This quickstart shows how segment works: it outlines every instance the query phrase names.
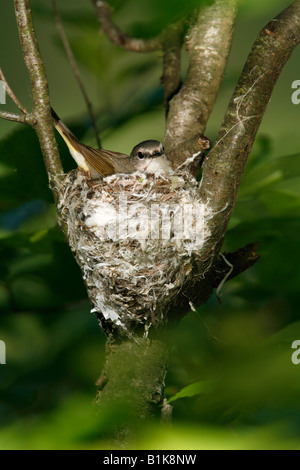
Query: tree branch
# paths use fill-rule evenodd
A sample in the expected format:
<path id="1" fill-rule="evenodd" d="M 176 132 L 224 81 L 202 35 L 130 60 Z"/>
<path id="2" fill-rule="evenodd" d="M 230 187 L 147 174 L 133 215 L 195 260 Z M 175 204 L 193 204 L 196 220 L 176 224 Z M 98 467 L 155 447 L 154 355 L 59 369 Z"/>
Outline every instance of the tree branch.
<path id="1" fill-rule="evenodd" d="M 179 22 L 171 25 L 162 33 L 161 39 L 163 48 L 163 73 L 162 80 L 164 87 L 164 106 L 166 110 L 166 114 L 168 114 L 169 108 L 169 103 L 172 98 L 179 90 L 181 86 L 181 51 L 183 40 L 184 21 Z"/>
<path id="2" fill-rule="evenodd" d="M 216 258 L 210 269 L 205 273 L 205 277 L 196 278 L 192 281 L 186 290 L 189 294 L 180 295 L 176 298 L 172 310 L 172 315 L 169 316 L 169 321 L 176 323 L 191 310 L 195 310 L 194 304 L 197 307 L 206 303 L 209 298 L 213 293 L 215 289 L 220 290 L 224 283 L 237 276 L 251 267 L 259 260 L 259 255 L 257 254 L 258 242 L 253 242 L 231 253 L 225 253 Z"/>
<path id="3" fill-rule="evenodd" d="M 22 113 L 27 114 L 28 112 L 26 108 L 22 105 L 10 87 L 3 72 L 1 68 L 0 69 L 0 77 L 2 81 L 3 81 L 5 85 L 6 91 L 11 98 Z"/>
<path id="4" fill-rule="evenodd" d="M 170 109 L 166 125 L 166 131 L 164 144 L 167 155 L 172 160 L 174 168 L 178 166 L 193 154 L 200 150 L 197 141 L 199 137 L 204 131 L 209 117 L 216 99 L 223 76 L 231 46 L 234 26 L 237 9 L 235 0 L 217 0 L 214 4 L 201 9 L 195 23 L 191 28 L 187 40 L 187 48 L 190 58 L 189 66 L 186 80 L 179 93 L 173 97 L 170 103 Z"/>
<path id="5" fill-rule="evenodd" d="M 39 49 L 33 24 L 30 4 L 30 0 L 14 0 L 15 10 L 18 29 L 25 62 L 29 73 L 31 83 L 34 106 L 33 114 L 36 121 L 35 129 L 37 133 L 49 179 L 50 187 L 56 200 L 60 185 L 63 179 L 63 171 L 54 134 L 54 130 L 50 112 L 50 103 L 47 79 L 44 64 Z"/>
<path id="6" fill-rule="evenodd" d="M 98 394 L 96 403 L 102 412 L 113 409 L 119 409 L 121 418 L 113 431 L 115 438 L 115 445 L 124 447 L 129 445 L 142 423 L 147 419 L 159 415 L 163 403 L 165 380 L 169 358 L 169 352 L 167 346 L 160 340 L 140 340 L 139 343 L 131 341 L 124 341 L 107 346 L 105 364 L 102 373 L 102 378 L 98 383 Z"/>
<path id="7" fill-rule="evenodd" d="M 209 222 L 211 233 L 210 241 L 203 250 L 209 252 L 213 252 L 217 255 L 221 247 L 225 234 L 226 228 L 232 212 L 246 162 L 262 118 L 276 82 L 284 65 L 287 61 L 296 45 L 300 42 L 300 1 L 298 0 L 285 10 L 265 27 L 259 35 L 253 46 L 229 105 L 215 145 L 204 161 L 200 192 L 203 202 L 209 205 L 214 215 Z"/>
<path id="8" fill-rule="evenodd" d="M 258 247 L 258 242 L 253 242 L 241 248 L 234 252 L 230 253 L 223 253 L 222 256 L 216 263 L 213 270 L 214 274 L 213 276 L 212 287 L 217 288 L 224 279 L 227 281 L 237 276 L 251 267 L 258 261 L 260 257 L 257 253 Z M 232 270 L 229 270 L 228 263 L 225 262 L 228 261 L 232 266 Z M 225 276 L 229 273 L 228 277 Z"/>
<path id="9" fill-rule="evenodd" d="M 93 108 L 87 93 L 75 58 L 72 51 L 71 47 L 65 32 L 62 24 L 61 19 L 57 5 L 56 0 L 52 0 L 53 9 L 55 18 L 56 27 L 60 36 L 62 42 L 69 61 L 70 65 L 78 84 L 83 96 L 89 113 L 97 144 L 100 149 L 101 147 L 101 143 L 94 113 Z"/>
<path id="10" fill-rule="evenodd" d="M 153 51 L 161 50 L 162 48 L 161 42 L 159 37 L 152 38 L 147 40 L 141 39 L 133 38 L 121 31 L 119 27 L 112 21 L 111 16 L 111 8 L 106 2 L 99 0 L 92 0 L 96 11 L 98 21 L 107 37 L 111 40 L 110 41 L 123 48 L 130 51 L 146 53 L 155 52 Z"/>
<path id="11" fill-rule="evenodd" d="M 29 113 L 22 115 L 20 114 L 3 111 L 0 111 L 0 118 L 7 119 L 5 120 L 13 121 L 26 124 L 33 125 L 36 123 L 35 119 L 33 115 Z"/>

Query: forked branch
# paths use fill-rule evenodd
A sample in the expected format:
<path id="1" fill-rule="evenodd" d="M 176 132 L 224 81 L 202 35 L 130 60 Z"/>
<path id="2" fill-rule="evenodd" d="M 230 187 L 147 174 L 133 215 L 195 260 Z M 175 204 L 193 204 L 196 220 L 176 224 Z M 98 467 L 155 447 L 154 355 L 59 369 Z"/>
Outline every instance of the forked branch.
<path id="1" fill-rule="evenodd" d="M 214 105 L 222 80 L 227 62 L 232 40 L 237 9 L 237 2 L 233 0 L 217 0 L 213 4 L 205 7 L 200 10 L 197 18 L 186 39 L 186 43 L 190 60 L 186 80 L 180 91 L 173 98 L 170 103 L 170 109 L 166 125 L 165 142 L 164 142 L 167 155 L 172 161 L 175 168 L 177 167 L 193 154 L 201 150 L 198 144 L 199 137 L 204 133 L 206 124 Z"/>
<path id="2" fill-rule="evenodd" d="M 33 115 L 29 113 L 25 114 L 21 114 L 4 111 L 1 110 L 0 113 L 0 118 L 5 119 L 11 121 L 18 122 L 20 123 L 33 125 L 35 122 L 34 116 Z"/>
<path id="3" fill-rule="evenodd" d="M 203 171 L 201 185 L 201 196 L 203 201 L 209 204 L 215 215 L 210 219 L 211 236 L 210 244 L 215 246 L 215 254 L 219 252 L 233 208 L 247 159 L 266 108 L 277 80 L 284 66 L 295 47 L 300 41 L 300 1 L 298 0 L 273 20 L 268 23 L 258 36 L 249 55 L 229 105 L 215 144 L 203 163 Z M 211 248 L 207 246 L 207 251 Z"/>
<path id="4" fill-rule="evenodd" d="M 9 85 L 3 72 L 1 68 L 0 69 L 0 77 L 5 86 L 6 91 L 16 105 L 22 113 L 27 114 L 28 112 L 26 108 L 22 105 Z"/>

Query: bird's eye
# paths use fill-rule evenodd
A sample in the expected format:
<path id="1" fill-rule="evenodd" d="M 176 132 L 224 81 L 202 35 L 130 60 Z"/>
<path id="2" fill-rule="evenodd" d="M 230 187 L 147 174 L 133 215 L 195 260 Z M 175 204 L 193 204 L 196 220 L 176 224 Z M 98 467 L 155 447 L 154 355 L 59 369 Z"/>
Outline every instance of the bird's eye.
<path id="1" fill-rule="evenodd" d="M 144 154 L 140 151 L 138 153 L 138 157 L 139 159 L 143 159 L 144 158 Z"/>

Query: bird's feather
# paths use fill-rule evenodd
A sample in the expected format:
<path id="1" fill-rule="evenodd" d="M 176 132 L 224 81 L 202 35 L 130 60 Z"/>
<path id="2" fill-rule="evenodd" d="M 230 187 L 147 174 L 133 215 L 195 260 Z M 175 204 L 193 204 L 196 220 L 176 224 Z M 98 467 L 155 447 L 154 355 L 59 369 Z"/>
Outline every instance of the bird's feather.
<path id="1" fill-rule="evenodd" d="M 129 160 L 129 156 L 118 152 L 112 152 L 108 150 L 100 149 L 95 149 L 80 142 L 70 130 L 65 125 L 59 118 L 53 109 L 51 107 L 51 112 L 56 128 L 67 144 L 72 155 L 80 168 L 86 170 L 90 167 L 104 177 L 117 173 L 131 173 L 136 170 L 131 164 Z M 84 159 L 81 158 L 82 155 Z"/>
<path id="2" fill-rule="evenodd" d="M 91 166 L 103 176 L 107 176 L 111 175 L 115 173 L 130 173 L 134 171 L 134 168 L 131 168 L 129 161 L 129 156 L 121 153 L 116 152 L 112 152 L 108 150 L 100 149 L 95 149 L 89 146 L 84 145 L 83 153 L 86 160 Z"/>

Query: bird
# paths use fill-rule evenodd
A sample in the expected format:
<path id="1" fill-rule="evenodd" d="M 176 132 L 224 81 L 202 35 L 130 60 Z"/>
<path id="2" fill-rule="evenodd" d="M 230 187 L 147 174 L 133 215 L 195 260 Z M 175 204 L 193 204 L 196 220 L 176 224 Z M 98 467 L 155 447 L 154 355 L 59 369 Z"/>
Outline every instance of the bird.
<path id="1" fill-rule="evenodd" d="M 119 152 L 101 149 L 96 149 L 82 143 L 75 136 L 60 119 L 51 107 L 51 114 L 55 127 L 66 143 L 72 156 L 80 169 L 84 171 L 92 178 L 106 177 L 118 173 L 130 174 L 136 172 L 157 174 L 173 172 L 172 166 L 164 152 L 163 144 L 156 140 L 145 140 L 134 146 L 129 156 Z"/>

